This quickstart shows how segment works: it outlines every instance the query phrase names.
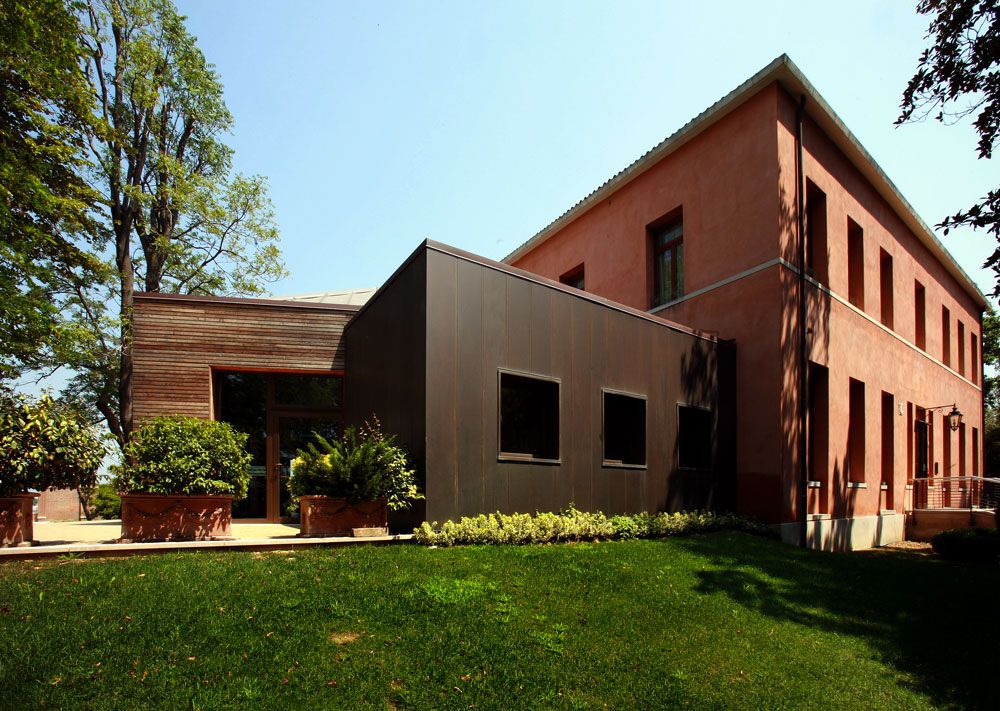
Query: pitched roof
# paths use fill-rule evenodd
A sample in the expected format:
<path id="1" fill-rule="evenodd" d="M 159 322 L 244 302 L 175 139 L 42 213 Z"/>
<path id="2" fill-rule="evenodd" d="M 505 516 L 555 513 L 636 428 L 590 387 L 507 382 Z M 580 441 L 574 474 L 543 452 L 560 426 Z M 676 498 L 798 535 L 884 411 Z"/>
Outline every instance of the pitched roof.
<path id="1" fill-rule="evenodd" d="M 806 95 L 806 112 L 874 187 L 911 230 L 976 302 L 984 309 L 987 305 L 986 298 L 969 276 L 955 260 L 868 152 L 788 56 L 782 54 L 757 73 L 605 182 L 504 258 L 504 262 L 511 263 L 539 245 L 594 205 L 637 177 L 737 108 L 761 90 L 776 81 L 793 96 Z"/>

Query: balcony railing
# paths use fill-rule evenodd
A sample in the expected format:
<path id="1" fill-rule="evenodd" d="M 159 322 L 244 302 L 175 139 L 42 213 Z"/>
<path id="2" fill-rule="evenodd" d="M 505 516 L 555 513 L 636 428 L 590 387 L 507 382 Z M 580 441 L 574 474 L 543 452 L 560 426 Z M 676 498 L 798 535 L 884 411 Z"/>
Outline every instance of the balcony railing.
<path id="1" fill-rule="evenodd" d="M 1000 503 L 1000 478 L 968 477 L 933 477 L 914 479 L 907 488 L 906 511 L 921 510 L 956 509 L 975 510 L 994 510 Z"/>

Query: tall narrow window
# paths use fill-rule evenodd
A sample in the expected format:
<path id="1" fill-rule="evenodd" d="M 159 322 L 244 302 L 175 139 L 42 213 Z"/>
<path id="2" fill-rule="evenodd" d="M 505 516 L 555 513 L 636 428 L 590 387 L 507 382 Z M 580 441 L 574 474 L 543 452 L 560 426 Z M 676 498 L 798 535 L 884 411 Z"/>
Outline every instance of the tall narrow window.
<path id="1" fill-rule="evenodd" d="M 711 470 L 712 466 L 713 448 L 713 414 L 711 410 L 686 406 L 678 406 L 678 467 L 686 469 Z"/>
<path id="2" fill-rule="evenodd" d="M 979 431 L 976 427 L 972 427 L 972 476 L 980 476 L 980 458 Z"/>
<path id="3" fill-rule="evenodd" d="M 829 386 L 828 369 L 815 363 L 809 363 L 809 392 L 807 425 L 808 429 L 808 462 L 810 481 L 819 482 L 821 487 L 828 487 L 829 455 Z M 819 512 L 826 513 L 826 492 L 821 490 Z"/>
<path id="4" fill-rule="evenodd" d="M 947 307 L 942 306 L 941 330 L 942 334 L 942 352 L 941 357 L 944 365 L 951 367 L 951 333 L 950 312 Z"/>
<path id="5" fill-rule="evenodd" d="M 907 424 L 906 434 L 907 454 L 906 480 L 909 481 L 914 477 L 914 415 L 913 404 L 908 401 L 906 410 Z"/>
<path id="6" fill-rule="evenodd" d="M 880 250 L 880 315 L 882 324 L 891 329 L 894 325 L 893 262 L 892 257 L 884 250 Z"/>
<path id="7" fill-rule="evenodd" d="M 822 284 L 828 284 L 827 228 L 826 195 L 811 181 L 807 180 L 806 199 L 806 247 L 807 273 Z"/>
<path id="8" fill-rule="evenodd" d="M 980 369 L 978 351 L 978 339 L 976 333 L 970 333 L 970 378 L 973 383 L 978 385 L 979 381 Z"/>
<path id="9" fill-rule="evenodd" d="M 925 287 L 919 282 L 915 280 L 914 295 L 915 335 L 914 336 L 916 346 L 926 351 L 926 324 L 925 301 Z"/>
<path id="10" fill-rule="evenodd" d="M 948 424 L 947 420 L 943 418 L 941 427 L 942 435 L 942 476 L 949 477 L 956 475 L 952 471 L 952 432 Z"/>
<path id="11" fill-rule="evenodd" d="M 560 276 L 559 281 L 563 284 L 581 290 L 585 290 L 585 273 L 584 264 L 582 263 Z"/>
<path id="12" fill-rule="evenodd" d="M 957 321 L 957 370 L 960 375 L 965 375 L 965 326 L 961 321 Z"/>
<path id="13" fill-rule="evenodd" d="M 848 473 L 848 481 L 852 483 L 861 483 L 865 481 L 865 383 L 850 378 L 849 404 L 848 455 L 847 459 Z"/>
<path id="14" fill-rule="evenodd" d="M 500 393 L 499 454 L 501 458 L 532 460 L 557 461 L 559 457 L 560 384 L 557 380 L 502 371 L 498 372 Z"/>
<path id="15" fill-rule="evenodd" d="M 603 395 L 603 460 L 604 465 L 644 466 L 646 462 L 646 401 L 645 397 L 604 390 Z"/>
<path id="16" fill-rule="evenodd" d="M 967 466 L 966 443 L 966 424 L 962 422 L 959 426 L 958 437 L 958 446 L 959 450 L 958 457 L 958 470 L 957 475 L 961 477 L 969 476 L 969 474 L 966 468 Z"/>
<path id="17" fill-rule="evenodd" d="M 916 478 L 926 478 L 929 476 L 930 442 L 929 422 L 925 420 L 926 414 L 923 408 L 917 407 L 915 413 L 914 432 L 914 443 L 915 465 L 914 474 Z"/>
<path id="18" fill-rule="evenodd" d="M 862 228 L 848 217 L 848 293 L 850 303 L 859 309 L 864 310 L 865 304 L 864 265 L 864 238 Z"/>
<path id="19" fill-rule="evenodd" d="M 681 298 L 684 293 L 683 218 L 677 217 L 661 226 L 650 229 L 653 260 L 653 283 L 652 306 L 658 306 Z"/>
<path id="20" fill-rule="evenodd" d="M 881 483 L 886 486 L 884 503 L 886 510 L 894 509 L 894 470 L 895 466 L 894 445 L 894 424 L 895 406 L 893 394 L 882 391 L 881 426 L 882 431 L 881 444 Z"/>

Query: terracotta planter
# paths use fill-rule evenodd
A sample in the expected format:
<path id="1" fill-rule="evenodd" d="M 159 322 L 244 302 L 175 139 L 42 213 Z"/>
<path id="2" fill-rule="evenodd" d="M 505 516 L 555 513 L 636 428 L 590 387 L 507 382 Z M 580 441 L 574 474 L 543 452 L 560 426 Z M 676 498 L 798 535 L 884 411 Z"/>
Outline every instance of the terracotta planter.
<path id="1" fill-rule="evenodd" d="M 387 503 L 385 499 L 379 499 L 375 501 L 352 503 L 345 499 L 322 496 L 301 496 L 299 500 L 300 508 L 300 535 L 305 537 L 324 536 L 354 536 L 354 529 L 387 528 Z"/>
<path id="2" fill-rule="evenodd" d="M 228 495 L 172 495 L 126 494 L 121 496 L 122 540 L 139 542 L 156 541 L 199 540 L 231 540 L 232 505 L 233 497 Z"/>
<path id="3" fill-rule="evenodd" d="M 33 544 L 33 501 L 40 495 L 37 493 L 27 493 L 0 498 L 0 546 L 24 546 Z"/>

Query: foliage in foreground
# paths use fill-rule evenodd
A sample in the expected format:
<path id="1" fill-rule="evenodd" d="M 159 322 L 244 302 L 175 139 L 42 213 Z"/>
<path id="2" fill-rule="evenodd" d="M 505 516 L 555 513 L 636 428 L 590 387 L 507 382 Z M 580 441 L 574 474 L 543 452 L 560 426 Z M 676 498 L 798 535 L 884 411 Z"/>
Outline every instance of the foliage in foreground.
<path id="1" fill-rule="evenodd" d="M 932 538 L 932 548 L 940 555 L 948 559 L 976 562 L 996 563 L 1000 557 L 1000 532 L 996 529 L 965 528 L 941 531 Z"/>
<path id="2" fill-rule="evenodd" d="M 251 456 L 244 450 L 248 435 L 234 430 L 228 423 L 176 415 L 151 418 L 136 432 L 124 450 L 124 460 L 114 481 L 117 490 L 126 493 L 211 495 L 231 495 L 238 499 L 246 497 L 250 478 L 249 467 Z"/>
<path id="3" fill-rule="evenodd" d="M 0 496 L 7 496 L 26 492 L 30 489 L 41 490 L 49 488 L 89 488 L 96 484 L 97 471 L 106 451 L 103 442 L 81 413 L 68 404 L 57 401 L 45 394 L 36 400 L 23 396 L 0 394 Z"/>
<path id="4" fill-rule="evenodd" d="M 308 443 L 306 450 L 299 450 L 296 458 L 292 460 L 289 487 L 293 497 L 316 495 L 343 498 L 354 503 L 385 498 L 389 509 L 396 510 L 408 508 L 412 501 L 424 497 L 418 491 L 415 471 L 409 464 L 405 450 L 395 444 L 395 437 L 382 432 L 380 422 L 376 419 L 371 423 L 367 422 L 358 430 L 348 426 L 340 437 L 331 442 L 314 432 L 315 443 Z"/>
<path id="5" fill-rule="evenodd" d="M 571 506 L 560 513 L 510 514 L 494 513 L 462 518 L 458 521 L 424 523 L 414 531 L 415 540 L 421 544 L 447 546 L 469 544 L 520 544 L 574 541 L 627 540 L 686 535 L 724 530 L 735 530 L 772 538 L 774 533 L 765 525 L 733 514 L 702 511 L 650 514 L 646 513 L 617 515 L 609 517 L 600 512 L 582 512 Z"/>

